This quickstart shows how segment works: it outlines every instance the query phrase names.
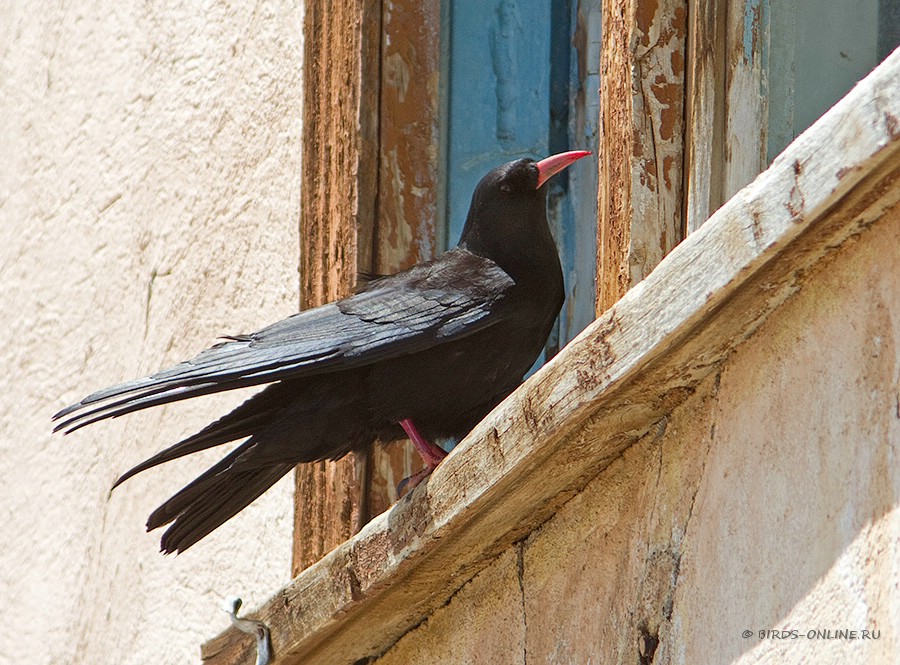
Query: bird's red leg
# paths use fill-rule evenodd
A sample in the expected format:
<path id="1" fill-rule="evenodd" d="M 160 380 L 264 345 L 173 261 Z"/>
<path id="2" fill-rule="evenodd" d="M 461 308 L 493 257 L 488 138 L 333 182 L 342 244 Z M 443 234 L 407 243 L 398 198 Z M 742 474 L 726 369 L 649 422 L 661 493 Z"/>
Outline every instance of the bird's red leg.
<path id="1" fill-rule="evenodd" d="M 449 454 L 441 448 L 425 439 L 416 427 L 411 419 L 403 419 L 399 423 L 411 440 L 417 451 L 426 465 L 434 468 Z"/>
<path id="2" fill-rule="evenodd" d="M 425 439 L 418 430 L 411 419 L 403 419 L 399 423 L 409 437 L 424 463 L 426 467 L 415 474 L 402 480 L 397 489 L 399 496 L 406 487 L 411 490 L 433 471 L 448 453 L 441 448 Z"/>

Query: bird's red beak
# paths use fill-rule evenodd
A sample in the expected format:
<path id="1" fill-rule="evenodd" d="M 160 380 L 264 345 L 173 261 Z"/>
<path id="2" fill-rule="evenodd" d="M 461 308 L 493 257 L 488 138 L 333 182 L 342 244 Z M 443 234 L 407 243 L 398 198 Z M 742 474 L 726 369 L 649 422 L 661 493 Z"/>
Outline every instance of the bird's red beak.
<path id="1" fill-rule="evenodd" d="M 591 154 L 591 151 L 578 150 L 556 154 L 539 161 L 536 163 L 539 173 L 536 189 L 538 189 L 549 179 L 553 176 L 569 166 L 576 161 Z"/>

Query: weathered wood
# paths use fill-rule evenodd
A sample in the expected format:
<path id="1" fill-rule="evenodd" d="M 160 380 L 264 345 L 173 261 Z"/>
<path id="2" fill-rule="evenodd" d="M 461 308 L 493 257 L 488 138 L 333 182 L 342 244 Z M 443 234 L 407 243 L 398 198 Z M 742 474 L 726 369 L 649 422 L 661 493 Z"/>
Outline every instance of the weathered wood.
<path id="1" fill-rule="evenodd" d="M 315 3 L 307 7 L 304 145 L 304 204 L 301 223 L 302 304 L 305 308 L 344 296 L 352 290 L 358 271 L 390 274 L 435 254 L 436 230 L 440 2 L 386 2 Z M 404 442 L 373 450 L 367 457 L 301 467 L 297 473 L 294 574 L 315 561 L 396 500 L 396 483 L 419 468 L 420 462 Z"/>
<path id="2" fill-rule="evenodd" d="M 373 270 L 380 274 L 391 274 L 432 257 L 438 248 L 436 224 L 438 187 L 439 99 L 441 4 L 439 0 L 394 0 L 383 5 L 381 62 L 378 217 L 374 231 Z M 397 499 L 396 487 L 400 480 L 421 468 L 421 461 L 406 441 L 375 448 L 371 453 L 367 494 L 367 519 L 384 511 Z"/>
<path id="3" fill-rule="evenodd" d="M 686 154 L 685 175 L 685 233 L 696 231 L 726 200 L 724 193 L 725 134 L 725 48 L 726 6 L 718 0 L 691 0 L 689 4 L 690 23 L 688 40 L 685 150 Z"/>
<path id="4" fill-rule="evenodd" d="M 725 98 L 724 141 L 723 198 L 727 199 L 755 178 L 766 166 L 768 119 L 765 61 L 767 57 L 769 30 L 768 3 L 743 0 L 729 0 L 725 29 L 725 60 L 717 66 L 725 68 Z"/>
<path id="5" fill-rule="evenodd" d="M 300 217 L 300 307 L 311 307 L 351 294 L 359 270 L 371 270 L 377 184 L 378 78 L 381 3 L 367 0 L 309 0 L 305 5 L 303 171 L 301 178 L 302 205 Z M 364 487 L 367 461 L 350 456 L 342 461 L 298 466 L 296 484 L 293 568 L 294 575 L 357 531 L 367 518 Z"/>
<path id="6" fill-rule="evenodd" d="M 796 292 L 813 266 L 878 221 L 884 211 L 900 202 L 900 59 L 900 52 L 887 60 L 790 147 L 762 174 L 679 246 L 649 275 L 486 418 L 415 492 L 305 572 L 255 614 L 269 625 L 278 663 L 320 662 L 347 663 L 380 653 L 439 606 L 495 556 L 548 518 L 557 508 L 668 414 L 776 309 Z M 203 659 L 216 664 L 253 662 L 252 645 L 231 629 L 204 646 Z"/>
<path id="7" fill-rule="evenodd" d="M 395 0 L 386 4 L 383 13 L 382 75 L 380 121 L 378 222 L 375 232 L 375 268 L 380 273 L 396 272 L 435 255 L 438 243 L 436 230 L 439 127 L 440 27 L 441 9 L 439 0 Z"/>
<path id="8" fill-rule="evenodd" d="M 560 339 L 562 345 L 583 330 L 596 316 L 597 225 L 598 157 L 601 76 L 600 71 L 600 56 L 602 45 L 601 7 L 599 2 L 579 4 L 577 15 L 571 18 L 575 21 L 570 48 L 577 59 L 577 67 L 571 68 L 568 110 L 569 139 L 572 147 L 594 151 L 590 164 L 568 172 L 568 203 L 571 207 L 571 217 L 563 210 L 556 214 L 562 226 L 556 238 L 561 244 L 561 254 L 570 256 L 565 262 L 567 301 L 560 318 Z M 555 222 L 551 206 L 551 225 Z M 553 206 L 553 198 L 548 196 Z"/>
<path id="9" fill-rule="evenodd" d="M 614 303 L 631 287 L 643 279 L 682 238 L 682 185 L 685 70 L 685 45 L 687 26 L 687 8 L 685 0 L 607 0 L 603 2 L 603 48 L 601 54 L 600 137 L 597 311 L 602 312 Z"/>
<path id="10" fill-rule="evenodd" d="M 686 152 L 686 232 L 694 232 L 726 200 L 752 180 L 766 167 L 768 122 L 767 57 L 770 30 L 767 4 L 742 0 L 730 0 L 724 3 L 711 0 L 691 0 L 689 39 Z"/>

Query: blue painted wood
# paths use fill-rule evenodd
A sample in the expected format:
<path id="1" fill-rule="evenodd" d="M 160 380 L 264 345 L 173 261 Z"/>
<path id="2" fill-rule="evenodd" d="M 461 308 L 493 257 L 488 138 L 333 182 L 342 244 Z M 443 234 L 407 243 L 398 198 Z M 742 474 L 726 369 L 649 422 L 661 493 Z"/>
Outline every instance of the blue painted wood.
<path id="1" fill-rule="evenodd" d="M 524 156 L 536 159 L 569 149 L 592 149 L 596 155 L 599 100 L 599 9 L 579 8 L 577 0 L 447 0 L 449 35 L 445 35 L 448 82 L 445 144 L 446 196 L 445 213 L 447 246 L 455 245 L 463 227 L 472 192 L 480 177 L 491 167 Z M 567 289 L 567 301 L 559 323 L 548 346 L 550 356 L 594 319 L 596 240 L 597 160 L 593 157 L 550 182 L 548 217 L 559 245 Z"/>
<path id="2" fill-rule="evenodd" d="M 473 189 L 482 175 L 496 165 L 519 157 L 544 155 L 548 149 L 549 105 L 549 39 L 550 9 L 546 0 L 450 0 L 449 99 L 447 150 L 448 191 L 447 195 L 448 245 L 456 244 L 462 229 Z"/>
<path id="3" fill-rule="evenodd" d="M 570 146 L 593 151 L 593 156 L 582 161 L 581 168 L 569 171 L 569 201 L 572 208 L 572 221 L 565 240 L 567 249 L 571 254 L 571 260 L 566 261 L 568 297 L 561 338 L 568 342 L 584 329 L 595 317 L 597 255 L 599 122 L 600 106 L 601 3 L 581 1 L 571 8 L 572 49 L 571 56 L 575 61 L 570 70 L 569 101 L 570 105 L 569 124 Z"/>

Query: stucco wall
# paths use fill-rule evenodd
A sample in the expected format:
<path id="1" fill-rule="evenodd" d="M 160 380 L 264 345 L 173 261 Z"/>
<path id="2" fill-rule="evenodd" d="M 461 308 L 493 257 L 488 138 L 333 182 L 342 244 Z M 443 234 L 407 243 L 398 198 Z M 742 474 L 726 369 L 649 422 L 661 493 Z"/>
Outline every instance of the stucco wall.
<path id="1" fill-rule="evenodd" d="M 142 526 L 150 511 L 223 453 L 216 452 L 143 474 L 109 495 L 111 482 L 131 465 L 214 419 L 242 397 L 207 398 L 194 404 L 169 407 L 88 428 L 67 437 L 49 435 L 51 413 L 95 389 L 154 370 L 200 351 L 222 334 L 251 330 L 296 311 L 300 174 L 302 3 L 120 3 L 106 0 L 98 3 L 4 3 L 0 18 L 0 315 L 3 333 L 0 360 L 5 379 L 0 404 L 0 541 L 0 589 L 3 599 L 0 663 L 178 663 L 199 661 L 199 645 L 228 624 L 219 608 L 222 597 L 238 594 L 252 607 L 290 579 L 291 485 L 289 477 L 242 514 L 183 556 L 163 557 L 157 551 L 159 533 L 146 535 Z"/>
<path id="2" fill-rule="evenodd" d="M 377 661 L 381 665 L 401 665 L 412 662 L 469 663 L 808 663 L 895 663 L 900 649 L 900 280 L 900 210 L 895 209 L 804 277 L 795 294 L 658 428 L 627 451 L 541 527 L 500 556 Z M 836 639 L 837 630 L 856 630 L 856 639 Z M 862 640 L 862 630 L 879 631 L 878 640 Z M 806 637 L 816 630 L 832 630 L 831 637 Z"/>

